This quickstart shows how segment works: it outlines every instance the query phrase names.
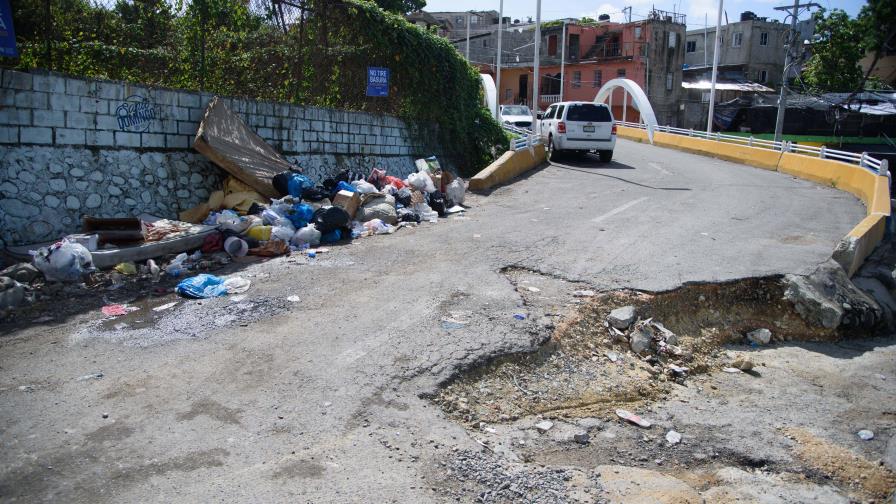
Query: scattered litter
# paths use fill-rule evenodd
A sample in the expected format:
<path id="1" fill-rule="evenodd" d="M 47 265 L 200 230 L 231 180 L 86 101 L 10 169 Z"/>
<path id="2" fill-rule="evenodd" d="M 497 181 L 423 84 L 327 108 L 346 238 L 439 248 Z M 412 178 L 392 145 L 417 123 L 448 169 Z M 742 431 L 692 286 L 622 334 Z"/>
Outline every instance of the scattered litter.
<path id="1" fill-rule="evenodd" d="M 224 286 L 228 294 L 240 294 L 246 292 L 249 288 L 251 284 L 249 280 L 239 277 L 232 277 L 224 280 Z"/>
<path id="2" fill-rule="evenodd" d="M 592 297 L 596 295 L 595 291 L 591 290 L 577 290 L 573 292 L 573 296 L 576 297 Z"/>
<path id="3" fill-rule="evenodd" d="M 742 371 L 748 371 L 754 368 L 754 364 L 750 358 L 745 356 L 740 356 L 731 363 L 731 367 L 735 368 Z"/>
<path id="4" fill-rule="evenodd" d="M 125 329 L 129 327 L 129 324 L 125 323 L 121 322 L 123 323 L 118 323 L 114 325 L 114 329 L 119 331 Z"/>
<path id="5" fill-rule="evenodd" d="M 581 433 L 577 433 L 573 435 L 573 440 L 578 444 L 583 445 L 587 445 L 590 441 L 590 436 L 586 431 Z"/>
<path id="6" fill-rule="evenodd" d="M 887 378 L 885 375 L 881 374 L 875 374 L 874 376 L 879 379 L 882 380 L 886 380 Z"/>
<path id="7" fill-rule="evenodd" d="M 541 292 L 541 289 L 538 288 L 533 286 L 527 286 L 526 289 L 530 292 L 536 293 Z"/>
<path id="8" fill-rule="evenodd" d="M 135 262 L 123 262 L 118 264 L 114 268 L 114 270 L 124 275 L 137 275 L 137 270 Z"/>
<path id="9" fill-rule="evenodd" d="M 740 370 L 740 369 L 732 367 L 723 367 L 721 371 L 732 374 L 738 374 L 744 372 Z"/>
<path id="10" fill-rule="evenodd" d="M 175 301 L 174 302 L 170 302 L 153 308 L 153 311 L 160 312 L 171 308 L 178 304 L 178 303 L 179 302 Z"/>
<path id="11" fill-rule="evenodd" d="M 123 304 L 113 304 L 109 305 L 103 306 L 101 310 L 103 314 L 110 317 L 121 316 L 133 311 L 139 310 L 139 308 L 137 307 L 128 306 Z"/>
<path id="12" fill-rule="evenodd" d="M 64 240 L 47 247 L 41 248 L 35 252 L 32 252 L 34 265 L 40 270 L 48 281 L 73 282 L 80 281 L 82 276 L 95 270 L 90 251 L 82 245 Z"/>
<path id="13" fill-rule="evenodd" d="M 865 441 L 873 440 L 874 436 L 874 435 L 873 431 L 865 429 L 858 431 L 857 435 L 861 439 Z"/>
<path id="14" fill-rule="evenodd" d="M 667 442 L 670 446 L 675 445 L 680 443 L 682 439 L 682 435 L 675 430 L 671 430 L 666 433 L 665 437 Z"/>
<path id="15" fill-rule="evenodd" d="M 526 319 L 526 315 L 524 314 L 514 314 L 513 317 L 518 320 L 524 320 Z"/>
<path id="16" fill-rule="evenodd" d="M 295 295 L 292 295 L 287 297 L 287 301 L 291 302 L 292 303 L 298 303 L 302 300 L 301 299 L 299 296 Z"/>
<path id="17" fill-rule="evenodd" d="M 455 205 L 445 210 L 446 215 L 447 214 L 454 214 L 461 213 L 465 212 L 465 208 L 459 205 Z"/>
<path id="18" fill-rule="evenodd" d="M 459 321 L 452 319 L 443 319 L 441 324 L 443 328 L 447 330 L 458 329 L 465 328 L 466 322 Z"/>
<path id="19" fill-rule="evenodd" d="M 631 423 L 643 428 L 650 428 L 652 424 L 648 421 L 633 413 L 626 410 L 621 409 L 617 409 L 615 412 L 618 417 Z"/>
<path id="20" fill-rule="evenodd" d="M 668 364 L 668 368 L 674 376 L 684 376 L 689 370 L 689 368 L 685 367 L 678 366 L 672 363 Z"/>
<path id="21" fill-rule="evenodd" d="M 230 293 L 241 293 L 247 291 L 250 285 L 250 281 L 239 277 L 233 277 L 226 279 L 207 274 L 199 274 L 197 276 L 185 279 L 178 284 L 176 288 L 176 292 L 185 297 L 202 299 L 207 298 L 224 296 Z"/>
<path id="22" fill-rule="evenodd" d="M 535 424 L 535 428 L 541 433 L 545 433 L 549 430 L 554 426 L 554 422 L 547 420 L 543 420 Z"/>
<path id="23" fill-rule="evenodd" d="M 88 374 L 77 378 L 77 381 L 81 381 L 94 380 L 102 379 L 105 375 L 101 372 L 97 372 L 97 373 Z"/>
<path id="24" fill-rule="evenodd" d="M 153 283 L 158 283 L 160 280 L 160 275 L 161 271 L 160 268 L 157 264 L 153 259 L 149 259 L 146 264 Z"/>
<path id="25" fill-rule="evenodd" d="M 481 238 L 481 234 L 475 234 L 474 233 L 473 238 Z"/>
<path id="26" fill-rule="evenodd" d="M 229 298 L 232 303 L 238 303 L 246 299 L 248 297 L 245 295 L 234 295 Z"/>
<path id="27" fill-rule="evenodd" d="M 605 355 L 611 362 L 616 363 L 619 359 L 619 353 L 610 351 L 605 353 Z"/>

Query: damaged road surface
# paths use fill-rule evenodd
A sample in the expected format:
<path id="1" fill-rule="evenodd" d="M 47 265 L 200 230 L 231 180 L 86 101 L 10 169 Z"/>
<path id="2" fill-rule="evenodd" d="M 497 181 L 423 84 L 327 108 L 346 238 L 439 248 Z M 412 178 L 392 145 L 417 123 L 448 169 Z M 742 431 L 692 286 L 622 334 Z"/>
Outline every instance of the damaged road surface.
<path id="1" fill-rule="evenodd" d="M 185 300 L 138 319 L 121 328 L 99 323 L 95 309 L 59 311 L 26 326 L 4 326 L 0 346 L 0 442 L 0 496 L 6 501 L 105 502 L 607 502 L 812 502 L 883 501 L 892 490 L 895 456 L 893 398 L 896 387 L 893 339 L 870 339 L 861 327 L 845 341 L 824 332 L 804 334 L 798 314 L 781 300 L 783 275 L 808 275 L 828 259 L 835 244 L 865 214 L 861 204 L 848 194 L 778 174 L 620 140 L 613 164 L 592 161 L 545 168 L 488 196 L 468 197 L 475 213 L 330 250 L 314 258 L 290 256 L 241 267 L 252 286 L 241 299 Z M 632 353 L 629 340 L 608 344 L 603 309 L 622 306 L 600 302 L 609 293 L 638 308 L 653 300 L 654 320 L 676 334 L 693 359 L 663 363 L 689 368 L 684 377 L 673 376 Z M 772 333 L 770 344 L 750 346 L 744 332 L 765 327 Z M 722 371 L 743 354 L 754 363 L 751 373 Z M 620 419 L 614 410 L 625 409 L 652 423 L 648 429 Z M 556 336 L 565 332 L 577 338 L 572 352 Z M 577 406 L 569 389 L 592 390 Z M 751 304 L 737 304 L 737 293 L 753 293 Z M 504 407 L 498 392 L 521 399 Z M 695 318 L 676 306 L 700 307 Z M 869 441 L 857 437 L 860 429 L 874 432 Z"/>

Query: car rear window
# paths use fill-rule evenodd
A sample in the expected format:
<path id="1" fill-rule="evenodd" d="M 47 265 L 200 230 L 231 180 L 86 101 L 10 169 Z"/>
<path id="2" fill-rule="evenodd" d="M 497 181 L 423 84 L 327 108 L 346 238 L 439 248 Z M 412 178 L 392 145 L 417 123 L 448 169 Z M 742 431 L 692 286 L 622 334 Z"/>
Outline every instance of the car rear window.
<path id="1" fill-rule="evenodd" d="M 570 105 L 566 118 L 569 121 L 607 122 L 611 122 L 611 118 L 608 108 L 591 104 L 577 104 L 575 105 Z"/>

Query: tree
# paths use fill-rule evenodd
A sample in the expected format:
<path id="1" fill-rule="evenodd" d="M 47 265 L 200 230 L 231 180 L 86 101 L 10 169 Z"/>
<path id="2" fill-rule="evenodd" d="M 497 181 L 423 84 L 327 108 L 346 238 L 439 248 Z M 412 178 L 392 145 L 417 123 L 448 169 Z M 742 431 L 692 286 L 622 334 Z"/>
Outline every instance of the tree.
<path id="1" fill-rule="evenodd" d="M 377 5 L 384 10 L 387 11 L 400 14 L 405 14 L 423 9 L 426 5 L 426 0 L 374 0 Z"/>
<path id="2" fill-rule="evenodd" d="M 863 75 L 858 63 L 865 53 L 864 46 L 861 42 L 863 36 L 860 25 L 856 20 L 850 19 L 847 13 L 840 9 L 834 9 L 828 13 L 822 9 L 814 14 L 816 39 L 812 46 L 813 54 L 803 69 L 802 76 L 804 82 L 812 92 L 819 93 L 841 91 L 851 91 L 861 84 Z"/>
<path id="3" fill-rule="evenodd" d="M 802 78 L 810 91 L 818 93 L 829 92 L 855 92 L 863 90 L 867 85 L 876 86 L 876 80 L 870 77 L 870 71 L 876 64 L 881 55 L 896 48 L 896 3 L 891 0 L 868 0 L 856 19 L 851 19 L 843 10 L 835 9 L 827 12 L 823 9 L 814 14 L 816 39 L 812 46 L 812 56 L 804 67 Z M 863 72 L 858 61 L 868 54 L 873 55 L 873 60 L 867 72 Z"/>

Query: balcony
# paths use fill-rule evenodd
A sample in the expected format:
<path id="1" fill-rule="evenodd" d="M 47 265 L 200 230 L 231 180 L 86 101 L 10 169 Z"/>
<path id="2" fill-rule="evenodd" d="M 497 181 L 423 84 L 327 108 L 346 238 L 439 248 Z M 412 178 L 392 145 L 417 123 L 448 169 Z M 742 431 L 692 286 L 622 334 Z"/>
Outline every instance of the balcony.
<path id="1" fill-rule="evenodd" d="M 560 94 L 549 94 L 547 95 L 540 95 L 539 100 L 541 104 L 550 104 L 555 103 L 560 101 Z"/>

